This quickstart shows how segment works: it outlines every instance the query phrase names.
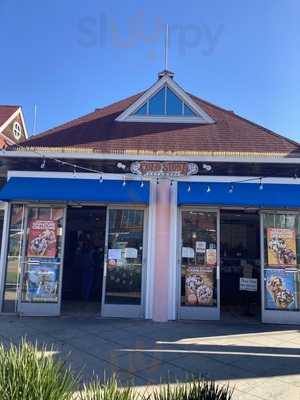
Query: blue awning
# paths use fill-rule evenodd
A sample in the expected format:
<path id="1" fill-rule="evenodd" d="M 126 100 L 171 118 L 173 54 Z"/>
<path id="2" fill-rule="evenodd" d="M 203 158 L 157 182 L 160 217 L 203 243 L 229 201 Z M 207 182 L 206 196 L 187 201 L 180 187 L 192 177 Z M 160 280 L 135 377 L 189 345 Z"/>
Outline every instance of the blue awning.
<path id="1" fill-rule="evenodd" d="M 296 184 L 263 184 L 261 190 L 258 183 L 239 183 L 233 184 L 231 192 L 230 190 L 231 184 L 218 182 L 209 183 L 195 182 L 190 183 L 186 182 L 179 182 L 178 187 L 178 205 L 204 205 L 227 206 L 236 206 L 290 208 L 296 208 L 300 207 L 300 185 Z"/>
<path id="2" fill-rule="evenodd" d="M 149 182 L 145 182 L 142 188 L 139 181 L 126 181 L 125 187 L 122 180 L 104 180 L 101 183 L 98 179 L 60 178 L 43 178 L 11 177 L 0 193 L 0 200 L 7 201 L 67 201 L 90 202 L 136 203 L 148 204 L 149 200 Z"/>

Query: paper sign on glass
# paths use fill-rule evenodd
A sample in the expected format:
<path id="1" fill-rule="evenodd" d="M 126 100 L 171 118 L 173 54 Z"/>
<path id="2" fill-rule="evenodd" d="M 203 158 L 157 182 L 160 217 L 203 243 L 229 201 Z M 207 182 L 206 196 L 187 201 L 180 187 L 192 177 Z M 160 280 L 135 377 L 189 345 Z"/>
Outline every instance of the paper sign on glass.
<path id="1" fill-rule="evenodd" d="M 57 222 L 52 220 L 48 220 L 32 219 L 29 224 L 29 233 L 28 242 L 27 257 L 45 257 L 52 258 L 56 256 L 57 246 Z"/>
<path id="2" fill-rule="evenodd" d="M 189 247 L 182 247 L 182 258 L 194 258 L 195 254 L 194 253 L 194 249 Z"/>
<path id="3" fill-rule="evenodd" d="M 196 253 L 198 253 L 205 254 L 206 248 L 206 242 L 204 241 L 196 241 L 196 243 L 195 247 Z"/>
<path id="4" fill-rule="evenodd" d="M 207 249 L 206 252 L 206 261 L 207 265 L 211 266 L 215 266 L 217 262 L 217 254 L 216 249 Z"/>
<path id="5" fill-rule="evenodd" d="M 278 228 L 267 228 L 268 252 L 268 266 L 294 267 L 297 265 L 296 254 L 296 234 L 294 229 Z"/>
<path id="6" fill-rule="evenodd" d="M 256 292 L 257 290 L 257 279 L 251 278 L 247 278 L 241 277 L 240 280 L 240 290 L 243 291 L 251 291 Z"/>
<path id="7" fill-rule="evenodd" d="M 111 260 L 111 259 L 118 260 L 122 259 L 122 249 L 109 249 L 108 252 L 108 259 Z"/>
<path id="8" fill-rule="evenodd" d="M 125 258 L 131 258 L 136 259 L 138 256 L 138 252 L 136 248 L 125 248 Z"/>
<path id="9" fill-rule="evenodd" d="M 288 271 L 284 269 L 265 269 L 264 273 L 265 275 L 265 303 L 266 309 L 281 310 L 295 310 L 298 308 L 297 285 L 298 272 Z"/>

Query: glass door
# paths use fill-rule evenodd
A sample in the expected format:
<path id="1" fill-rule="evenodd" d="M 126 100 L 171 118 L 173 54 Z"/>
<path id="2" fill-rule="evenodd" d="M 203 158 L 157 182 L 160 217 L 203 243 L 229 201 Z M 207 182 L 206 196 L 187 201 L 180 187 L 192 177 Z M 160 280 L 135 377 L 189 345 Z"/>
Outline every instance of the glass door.
<path id="1" fill-rule="evenodd" d="M 219 283 L 219 211 L 217 210 L 183 208 L 180 212 L 180 227 L 179 232 L 181 233 L 179 261 L 179 269 L 178 278 L 179 286 L 178 319 L 186 319 L 215 320 L 220 318 Z"/>
<path id="2" fill-rule="evenodd" d="M 261 211 L 261 263 L 262 267 L 261 271 L 262 293 L 262 321 L 269 323 L 281 323 L 300 324 L 300 215 L 298 212 L 276 211 Z"/>
<path id="3" fill-rule="evenodd" d="M 18 298 L 18 311 L 20 314 L 33 316 L 54 316 L 60 314 L 62 271 L 63 259 L 65 220 L 65 207 L 57 206 L 30 206 L 26 207 L 24 240 L 21 258 L 21 277 Z"/>
<path id="4" fill-rule="evenodd" d="M 117 208 L 108 208 L 107 217 L 105 263 L 103 285 L 102 308 L 102 316 L 125 317 L 142 318 L 144 315 L 144 297 L 143 299 L 145 275 L 144 268 L 145 261 L 144 259 L 145 249 L 144 228 L 145 214 L 143 209 L 139 208 Z"/>
<path id="5" fill-rule="evenodd" d="M 16 313 L 17 311 L 20 276 L 21 257 L 23 245 L 24 235 L 25 209 L 24 205 L 20 204 L 12 204 L 10 208 L 10 217 L 7 244 L 7 249 L 4 280 L 2 304 L 2 312 L 7 313 Z"/>

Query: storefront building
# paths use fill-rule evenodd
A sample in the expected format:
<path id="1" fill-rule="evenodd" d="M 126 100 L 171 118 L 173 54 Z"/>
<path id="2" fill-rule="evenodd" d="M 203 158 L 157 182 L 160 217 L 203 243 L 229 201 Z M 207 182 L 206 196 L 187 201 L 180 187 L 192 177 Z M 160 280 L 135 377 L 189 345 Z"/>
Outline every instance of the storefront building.
<path id="1" fill-rule="evenodd" d="M 5 182 L 0 193 L 4 217 L 0 266 L 1 312 L 38 316 L 52 316 L 71 313 L 90 313 L 108 317 L 144 318 L 159 321 L 182 319 L 216 320 L 230 315 L 247 316 L 266 322 L 299 324 L 300 320 L 300 181 L 298 177 L 300 158 L 299 144 L 185 92 L 174 80 L 171 72 L 163 71 L 156 82 L 148 90 L 31 138 L 2 152 L 0 171 Z"/>

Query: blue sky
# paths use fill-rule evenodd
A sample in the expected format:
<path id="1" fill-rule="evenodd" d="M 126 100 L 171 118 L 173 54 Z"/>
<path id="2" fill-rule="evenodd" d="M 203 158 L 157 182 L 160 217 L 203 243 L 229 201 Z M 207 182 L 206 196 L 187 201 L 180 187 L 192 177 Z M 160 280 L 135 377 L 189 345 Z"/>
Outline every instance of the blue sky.
<path id="1" fill-rule="evenodd" d="M 184 88 L 192 93 L 300 142 L 300 27 L 300 2 L 296 0 L 192 0 L 188 2 L 154 0 L 146 2 L 135 0 L 129 2 L 89 0 L 82 1 L 62 0 L 41 1 L 37 0 L 0 0 L 0 46 L 1 50 L 0 75 L 0 104 L 22 104 L 29 131 L 32 132 L 34 103 L 38 108 L 37 131 L 42 131 L 145 89 L 154 83 L 158 72 L 164 68 L 163 46 L 164 26 L 168 22 L 170 30 L 169 68 L 175 72 L 175 79 Z"/>

